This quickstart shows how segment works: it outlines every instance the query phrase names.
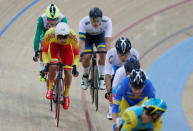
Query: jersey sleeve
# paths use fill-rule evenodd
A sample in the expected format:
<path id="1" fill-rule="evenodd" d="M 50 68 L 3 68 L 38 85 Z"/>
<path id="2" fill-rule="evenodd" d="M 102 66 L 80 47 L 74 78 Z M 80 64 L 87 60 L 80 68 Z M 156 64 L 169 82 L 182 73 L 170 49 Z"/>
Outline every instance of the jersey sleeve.
<path id="1" fill-rule="evenodd" d="M 109 61 L 113 61 L 113 53 L 112 55 L 111 50 L 109 50 L 106 55 L 105 64 L 105 76 L 107 74 L 111 75 L 112 73 L 112 63 Z"/>
<path id="2" fill-rule="evenodd" d="M 155 89 L 153 85 L 150 80 L 147 79 L 147 84 L 149 91 L 147 91 L 148 93 L 148 99 L 152 98 L 156 98 L 155 97 L 156 94 Z"/>
<path id="3" fill-rule="evenodd" d="M 86 39 L 86 32 L 83 19 L 82 19 L 79 24 L 79 39 L 84 40 Z"/>
<path id="4" fill-rule="evenodd" d="M 112 84 L 113 87 L 119 84 L 121 81 L 126 75 L 125 69 L 123 65 L 122 67 L 118 68 L 118 69 L 115 74 L 113 82 L 113 86 Z"/>
<path id="5" fill-rule="evenodd" d="M 107 27 L 105 33 L 105 37 L 111 37 L 112 35 L 112 20 L 109 18 L 107 22 Z"/>
<path id="6" fill-rule="evenodd" d="M 43 21 L 42 17 L 40 16 L 37 21 L 37 26 L 34 40 L 34 50 L 38 50 L 39 48 L 40 36 L 43 30 L 44 30 Z"/>
<path id="7" fill-rule="evenodd" d="M 113 102 L 113 107 L 112 112 L 114 113 L 118 113 L 116 114 L 120 113 L 120 109 L 119 108 L 121 103 L 122 97 L 125 91 L 124 85 L 125 81 L 125 79 L 123 80 L 122 81 L 118 86 L 115 96 Z"/>
<path id="8" fill-rule="evenodd" d="M 65 15 L 61 20 L 61 22 L 67 23 L 67 19 Z"/>
<path id="9" fill-rule="evenodd" d="M 76 34 L 72 29 L 71 31 L 71 35 L 70 36 L 72 40 L 71 43 L 74 56 L 73 63 L 74 66 L 75 64 L 77 68 L 78 67 L 79 61 L 79 56 L 80 58 L 79 53 L 79 49 L 78 42 Z"/>
<path id="10" fill-rule="evenodd" d="M 45 33 L 43 44 L 42 57 L 44 65 L 45 63 L 46 65 L 49 61 L 48 55 L 49 41 L 48 36 L 49 30 Z"/>
<path id="11" fill-rule="evenodd" d="M 133 129 L 137 126 L 138 122 L 137 116 L 136 115 L 133 111 L 129 110 L 127 110 L 123 113 L 122 117 L 123 121 L 122 126 L 123 124 L 121 131 L 132 131 L 132 129 Z"/>
<path id="12" fill-rule="evenodd" d="M 131 52 L 131 57 L 133 57 L 137 59 L 139 61 L 140 60 L 140 56 L 138 51 L 136 49 L 132 48 L 131 47 L 131 51 L 130 54 Z"/>
<path id="13" fill-rule="evenodd" d="M 162 131 L 162 119 L 161 118 L 159 119 L 155 122 L 153 123 L 154 129 L 153 131 Z"/>

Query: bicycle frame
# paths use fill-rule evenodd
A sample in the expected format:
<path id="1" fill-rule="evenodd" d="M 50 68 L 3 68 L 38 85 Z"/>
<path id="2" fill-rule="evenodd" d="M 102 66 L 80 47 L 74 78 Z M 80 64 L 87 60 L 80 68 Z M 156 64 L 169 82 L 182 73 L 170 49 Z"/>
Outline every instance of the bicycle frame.
<path id="1" fill-rule="evenodd" d="M 91 61 L 92 61 L 90 70 L 89 74 L 91 74 L 90 77 L 89 82 L 90 88 L 90 92 L 92 99 L 92 104 L 94 104 L 95 102 L 96 111 L 98 111 L 98 98 L 99 82 L 99 76 L 97 63 L 97 59 L 96 54 L 99 53 L 106 53 L 106 51 L 93 51 L 91 52 L 85 52 L 82 54 L 92 54 L 92 56 Z"/>

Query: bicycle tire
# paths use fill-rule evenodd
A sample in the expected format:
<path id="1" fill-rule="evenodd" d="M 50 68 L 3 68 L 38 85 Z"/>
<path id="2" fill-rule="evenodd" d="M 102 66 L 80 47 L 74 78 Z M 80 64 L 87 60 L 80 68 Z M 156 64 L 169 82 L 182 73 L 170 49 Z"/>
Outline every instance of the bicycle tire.
<path id="1" fill-rule="evenodd" d="M 94 71 L 93 64 L 90 69 L 91 73 L 90 75 L 91 77 L 89 81 L 90 82 L 89 86 L 90 84 L 90 92 L 92 100 L 92 104 L 94 104 Z"/>
<path id="2" fill-rule="evenodd" d="M 59 83 L 58 92 L 57 107 L 58 111 L 57 112 L 57 127 L 59 127 L 60 111 L 60 106 L 61 102 L 60 104 L 61 100 L 60 102 L 61 98 L 61 94 L 62 84 L 62 79 L 59 79 Z"/>
<path id="3" fill-rule="evenodd" d="M 52 105 L 53 101 L 51 99 L 50 101 L 50 109 L 52 113 L 53 109 L 53 103 Z"/>
<path id="4" fill-rule="evenodd" d="M 57 119 L 58 110 L 57 101 L 58 97 L 58 93 L 59 81 L 57 77 L 56 82 L 54 88 L 55 94 L 54 98 L 55 106 L 55 119 Z"/>
<path id="5" fill-rule="evenodd" d="M 94 67 L 94 95 L 95 103 L 96 111 L 98 111 L 98 96 L 99 82 L 99 77 L 98 68 L 96 64 Z"/>

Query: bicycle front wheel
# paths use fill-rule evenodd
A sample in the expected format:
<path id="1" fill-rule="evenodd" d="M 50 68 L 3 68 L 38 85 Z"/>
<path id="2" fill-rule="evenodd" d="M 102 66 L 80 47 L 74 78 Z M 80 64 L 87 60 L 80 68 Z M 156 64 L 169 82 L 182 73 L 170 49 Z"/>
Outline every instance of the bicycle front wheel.
<path id="1" fill-rule="evenodd" d="M 57 92 L 57 96 L 56 107 L 56 117 L 57 123 L 57 127 L 59 127 L 59 123 L 60 113 L 60 105 L 61 101 L 60 103 L 61 97 L 61 93 L 62 83 L 62 79 L 59 79 L 58 82 L 58 86 L 56 87 L 57 89 L 56 88 Z"/>
<path id="2" fill-rule="evenodd" d="M 95 103 L 96 111 L 98 111 L 98 96 L 99 82 L 99 77 L 98 68 L 96 64 L 94 67 L 94 95 Z"/>

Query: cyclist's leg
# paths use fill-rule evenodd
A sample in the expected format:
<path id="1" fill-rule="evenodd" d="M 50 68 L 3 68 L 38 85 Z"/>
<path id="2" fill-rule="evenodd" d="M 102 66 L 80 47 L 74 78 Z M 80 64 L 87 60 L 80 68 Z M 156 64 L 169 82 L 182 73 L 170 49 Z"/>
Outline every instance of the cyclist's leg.
<path id="1" fill-rule="evenodd" d="M 89 73 L 90 61 L 92 55 L 90 54 L 86 54 L 85 53 L 84 58 L 82 62 L 83 69 L 84 73 L 88 74 Z M 92 37 L 92 36 L 88 34 L 86 34 L 85 45 L 85 47 L 84 52 L 93 51 L 93 45 L 92 42 L 93 44 Z"/>
<path id="2" fill-rule="evenodd" d="M 84 58 L 82 61 L 83 73 L 84 71 L 82 78 L 82 80 L 81 87 L 86 90 L 88 87 L 88 77 L 90 66 L 90 60 L 92 55 L 90 54 L 86 54 L 85 53 Z M 84 52 L 92 51 L 93 49 L 92 40 L 92 36 L 87 34 L 86 33 L 85 46 Z"/>
<path id="3" fill-rule="evenodd" d="M 105 53 L 101 53 L 100 55 L 99 53 L 99 58 L 98 65 L 100 73 L 100 89 L 106 89 L 106 87 L 104 79 L 104 68 L 106 55 Z M 105 39 L 104 35 L 106 34 L 103 33 L 94 37 L 96 38 L 94 39 L 95 41 L 94 40 L 95 46 L 96 46 L 98 51 L 106 51 L 105 46 Z"/>
<path id="4" fill-rule="evenodd" d="M 64 66 L 64 76 L 65 74 L 64 81 L 65 85 L 64 98 L 64 103 L 63 107 L 64 109 L 68 109 L 70 105 L 69 92 L 72 79 L 72 73 L 71 73 L 73 61 L 73 54 L 72 49 L 70 45 L 63 45 L 60 49 L 61 55 L 61 59 L 63 64 L 67 65 L 69 66 Z"/>
<path id="5" fill-rule="evenodd" d="M 52 99 L 53 97 L 53 85 L 55 78 L 57 69 L 57 65 L 49 65 L 49 69 L 48 78 L 49 88 L 47 92 L 46 97 L 48 99 Z M 50 64 L 55 63 L 59 62 L 58 61 L 58 55 L 59 49 L 59 45 L 51 43 L 50 46 L 50 50 L 51 60 Z"/>
<path id="6" fill-rule="evenodd" d="M 45 81 L 45 77 L 44 70 L 45 69 L 42 58 L 42 52 L 40 52 L 40 76 L 39 77 L 40 81 L 44 82 Z M 45 32 L 46 31 L 42 31 L 40 37 L 40 49 L 41 51 L 43 47 L 43 43 Z"/>

